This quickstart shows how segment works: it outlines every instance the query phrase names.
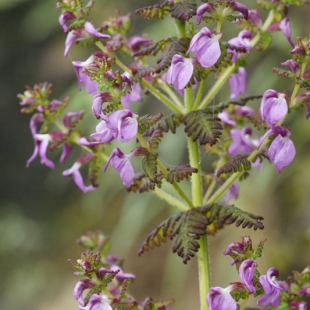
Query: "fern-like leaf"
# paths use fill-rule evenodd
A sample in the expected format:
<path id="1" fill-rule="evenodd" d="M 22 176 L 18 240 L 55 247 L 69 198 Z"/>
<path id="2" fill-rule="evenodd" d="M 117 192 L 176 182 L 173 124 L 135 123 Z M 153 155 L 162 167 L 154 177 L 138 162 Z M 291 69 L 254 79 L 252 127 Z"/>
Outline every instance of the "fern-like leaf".
<path id="1" fill-rule="evenodd" d="M 154 76 L 152 75 L 156 74 L 156 68 L 153 66 L 144 66 L 146 67 L 141 67 L 133 69 L 132 68 L 132 72 L 134 76 L 136 82 L 138 82 L 138 80 L 147 76 Z"/>
<path id="2" fill-rule="evenodd" d="M 207 205 L 201 208 L 201 212 L 205 214 L 209 220 L 213 225 L 213 231 L 210 233 L 214 234 L 217 230 L 222 228 L 226 225 L 230 225 L 234 223 L 238 227 L 241 225 L 242 228 L 254 228 L 254 230 L 261 229 L 265 228 L 262 222 L 263 218 L 262 216 L 258 216 L 248 212 L 246 212 L 232 205 L 214 204 L 210 204 L 212 205 Z"/>
<path id="3" fill-rule="evenodd" d="M 206 234 L 206 229 L 209 222 L 207 218 L 196 209 L 193 209 L 186 212 L 182 213 L 178 225 L 175 226 L 172 232 L 172 236 L 177 235 L 173 248 L 173 252 L 178 254 L 182 259 L 184 264 L 193 257 L 198 250 L 200 246 L 197 240 L 200 239 L 200 236 Z"/>
<path id="4" fill-rule="evenodd" d="M 142 165 L 143 169 L 147 176 L 148 177 L 149 177 L 151 181 L 155 182 L 156 181 L 157 167 L 157 160 L 158 154 L 155 152 L 150 152 L 146 155 L 145 155 L 142 161 Z"/>
<path id="5" fill-rule="evenodd" d="M 141 135 L 142 134 L 148 130 L 156 124 L 163 116 L 163 114 L 159 113 L 155 115 L 144 115 L 143 117 L 139 118 L 138 127 L 138 131 Z"/>
<path id="6" fill-rule="evenodd" d="M 173 248 L 173 252 L 178 254 L 182 258 L 185 265 L 190 258 L 194 256 L 194 253 L 198 251 L 199 245 L 197 241 L 201 235 L 206 234 L 206 228 L 209 222 L 208 219 L 195 208 L 185 212 L 181 212 L 172 216 L 163 222 L 147 236 L 140 249 L 138 254 L 140 255 L 149 249 L 152 249 L 155 245 L 159 247 L 162 242 L 166 242 L 168 238 L 172 240 L 176 235 L 177 237 Z"/>
<path id="7" fill-rule="evenodd" d="M 213 115 L 212 111 L 206 110 L 196 110 L 198 111 L 193 111 L 185 115 L 182 119 L 182 121 L 185 125 L 185 131 L 189 137 L 192 137 L 193 141 L 199 140 L 200 145 L 210 144 L 211 146 L 215 144 L 220 136 L 222 132 L 221 133 L 222 127 L 219 119 L 217 116 Z"/>
<path id="8" fill-rule="evenodd" d="M 149 141 L 148 140 L 148 144 L 151 150 L 157 149 L 159 145 L 160 141 L 161 143 L 161 139 L 163 136 L 162 131 L 160 130 L 155 130 L 152 135 Z"/>
<path id="9" fill-rule="evenodd" d="M 160 73 L 162 71 L 170 67 L 172 59 L 175 54 L 185 53 L 188 49 L 190 38 L 181 38 L 177 40 L 173 40 L 171 44 L 168 46 L 166 48 L 163 52 L 161 56 L 157 61 L 157 64 L 156 73 Z"/>
<path id="10" fill-rule="evenodd" d="M 254 126 L 255 127 L 259 130 L 264 129 L 265 131 L 268 127 L 269 126 L 265 123 L 263 123 L 261 117 L 258 116 L 254 114 L 247 114 L 249 115 L 245 115 L 245 116 Z"/>
<path id="11" fill-rule="evenodd" d="M 263 239 L 259 242 L 258 246 L 254 252 L 253 252 L 252 257 L 255 261 L 255 259 L 262 256 L 263 248 L 264 250 L 264 245 L 267 240 L 268 239 Z"/>
<path id="12" fill-rule="evenodd" d="M 194 168 L 187 164 L 182 164 L 175 167 L 171 170 L 169 172 L 165 177 L 165 178 L 169 183 L 178 182 L 179 182 L 184 179 L 188 179 L 192 174 L 192 173 L 196 173 L 198 172 L 198 168 Z"/>
<path id="13" fill-rule="evenodd" d="M 174 3 L 171 9 L 171 16 L 177 19 L 180 19 L 188 21 L 192 16 L 196 15 L 196 11 L 197 5 L 196 3 L 188 2 L 176 2 L 178 3 Z"/>
<path id="14" fill-rule="evenodd" d="M 160 51 L 164 51 L 168 44 L 169 44 L 172 42 L 172 38 L 165 38 L 167 39 L 163 39 L 153 44 L 138 51 L 133 54 L 134 57 L 148 56 L 149 55 L 155 56 Z"/>
<path id="15" fill-rule="evenodd" d="M 182 117 L 180 114 L 171 114 L 163 118 L 157 123 L 155 127 L 147 131 L 142 135 L 147 136 L 151 136 L 155 130 L 161 130 L 162 132 L 166 132 L 170 131 L 174 134 L 176 133 L 176 129 L 180 124 L 181 123 L 180 121 Z"/>
<path id="16" fill-rule="evenodd" d="M 248 155 L 238 155 L 238 156 L 234 158 L 227 163 L 218 170 L 217 174 L 218 178 L 220 175 L 225 173 L 225 174 L 233 172 L 241 171 L 246 170 L 250 170 L 251 168 L 251 162 L 247 159 Z"/>
<path id="17" fill-rule="evenodd" d="M 171 4 L 169 1 L 165 1 L 164 3 L 160 5 L 158 4 L 151 6 L 149 6 L 142 8 L 136 10 L 135 13 L 140 15 L 144 18 L 149 19 L 154 19 L 155 17 L 159 19 L 161 19 L 165 16 L 169 14 L 171 9 Z"/>

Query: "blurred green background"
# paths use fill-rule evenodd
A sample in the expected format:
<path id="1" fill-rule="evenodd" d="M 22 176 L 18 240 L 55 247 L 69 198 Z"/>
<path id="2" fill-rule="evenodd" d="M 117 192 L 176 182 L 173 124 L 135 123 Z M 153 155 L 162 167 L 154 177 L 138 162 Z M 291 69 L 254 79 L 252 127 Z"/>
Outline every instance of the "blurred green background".
<path id="1" fill-rule="evenodd" d="M 172 244 L 168 243 L 139 257 L 136 253 L 146 234 L 175 210 L 151 194 L 128 194 L 122 185 L 116 172 L 110 169 L 102 179 L 100 189 L 85 195 L 81 193 L 70 178 L 63 178 L 60 173 L 71 166 L 74 160 L 74 155 L 64 164 L 51 171 L 36 160 L 26 170 L 25 163 L 34 150 L 29 128 L 29 115 L 21 115 L 16 93 L 23 93 L 25 86 L 47 81 L 54 84 L 53 98 L 71 97 L 70 110 L 89 109 L 91 97 L 77 91 L 76 77 L 71 64 L 72 60 L 85 60 L 90 52 L 74 45 L 68 57 L 63 58 L 65 36 L 58 23 L 59 12 L 55 8 L 55 1 L 0 0 L 0 75 L 1 112 L 0 237 L 0 309 L 40 310 L 77 309 L 78 305 L 71 294 L 77 280 L 73 275 L 73 269 L 67 262 L 68 258 L 79 259 L 81 248 L 74 242 L 79 236 L 89 230 L 100 229 L 112 237 L 112 253 L 125 258 L 125 270 L 136 274 L 137 278 L 130 291 L 140 300 L 148 296 L 155 298 L 175 297 L 175 310 L 198 309 L 198 293 L 196 260 L 192 259 L 185 267 L 180 259 L 171 253 Z M 306 110 L 302 109 L 287 119 L 297 151 L 293 164 L 279 175 L 273 165 L 266 163 L 262 172 L 253 171 L 248 182 L 241 183 L 241 196 L 235 205 L 265 217 L 265 230 L 257 232 L 229 227 L 211 238 L 212 281 L 215 286 L 227 286 L 227 282 L 238 281 L 238 276 L 230 263 L 230 258 L 222 255 L 228 244 L 240 240 L 241 235 L 252 235 L 254 245 L 262 238 L 268 239 L 259 267 L 262 273 L 272 266 L 278 267 L 282 279 L 289 275 L 290 269 L 300 270 L 309 262 L 310 224 L 310 176 L 310 147 L 309 122 L 305 118 Z M 268 88 L 291 92 L 293 87 L 284 80 L 279 78 L 270 70 L 290 57 L 290 47 L 282 33 L 276 33 L 270 51 L 264 54 L 255 52 L 248 59 L 250 64 L 248 68 L 249 81 L 247 95 L 261 94 Z M 124 14 L 137 8 L 157 3 L 150 0 L 112 1 L 98 0 L 90 19 L 97 26 L 118 8 Z M 160 39 L 173 34 L 174 27 L 169 18 L 156 25 L 133 14 L 133 34 L 149 33 L 149 37 Z M 186 161 L 184 138 L 166 137 L 160 151 L 163 159 L 170 166 Z M 309 7 L 291 9 L 292 37 L 309 35 Z M 138 102 L 133 108 L 155 113 L 161 111 L 161 106 L 148 95 L 142 108 Z M 214 101 L 228 100 L 229 88 L 225 87 Z M 89 114 L 88 120 L 90 133 L 98 122 Z M 231 27 L 225 40 L 237 35 L 238 27 Z M 211 160 L 206 153 L 202 159 L 207 167 Z M 60 154 L 55 152 L 48 156 L 57 162 Z M 249 8 L 253 8 L 253 1 L 248 1 Z M 252 105 L 258 109 L 259 101 Z"/>

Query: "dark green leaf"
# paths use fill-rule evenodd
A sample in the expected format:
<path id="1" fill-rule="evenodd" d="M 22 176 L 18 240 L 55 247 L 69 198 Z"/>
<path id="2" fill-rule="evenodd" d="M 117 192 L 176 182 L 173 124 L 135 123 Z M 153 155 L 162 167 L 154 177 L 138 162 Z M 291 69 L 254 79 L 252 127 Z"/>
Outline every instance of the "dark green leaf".
<path id="1" fill-rule="evenodd" d="M 197 173 L 199 169 L 191 167 L 189 164 L 182 164 L 180 165 L 179 165 L 170 170 L 168 174 L 165 177 L 166 180 L 171 183 L 175 182 L 179 182 L 184 179 L 188 179 L 192 174 L 193 173 Z"/>
<path id="2" fill-rule="evenodd" d="M 196 3 L 184 2 L 176 2 L 178 3 L 174 3 L 171 9 L 171 16 L 175 18 L 184 20 L 189 21 L 189 20 L 192 16 L 196 15 L 196 11 L 197 5 Z"/>
<path id="3" fill-rule="evenodd" d="M 200 145 L 210 144 L 211 146 L 215 144 L 220 136 L 222 128 L 219 118 L 211 111 L 207 110 L 201 110 L 193 111 L 183 116 L 182 121 L 185 125 L 185 131 L 189 137 L 192 137 L 193 141 L 199 140 Z"/>
<path id="4" fill-rule="evenodd" d="M 165 1 L 164 3 L 160 5 L 158 4 L 151 6 L 149 6 L 142 8 L 136 10 L 135 13 L 140 15 L 144 18 L 149 19 L 154 19 L 155 17 L 159 19 L 161 19 L 165 16 L 169 14 L 171 9 L 171 4 L 169 1 Z"/>

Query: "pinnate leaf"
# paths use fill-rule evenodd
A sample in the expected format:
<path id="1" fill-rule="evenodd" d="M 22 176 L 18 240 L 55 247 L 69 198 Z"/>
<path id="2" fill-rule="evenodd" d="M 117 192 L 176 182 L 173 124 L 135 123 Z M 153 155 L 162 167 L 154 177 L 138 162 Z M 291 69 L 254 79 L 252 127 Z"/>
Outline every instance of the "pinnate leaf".
<path id="1" fill-rule="evenodd" d="M 140 255 L 155 246 L 159 247 L 164 242 L 176 238 L 173 248 L 173 252 L 178 254 L 182 259 L 185 264 L 199 250 L 199 242 L 200 236 L 206 234 L 208 225 L 213 225 L 213 233 L 227 225 L 234 224 L 238 227 L 246 228 L 263 229 L 262 217 L 243 211 L 232 205 L 214 204 L 210 204 L 202 207 L 197 207 L 184 212 L 179 213 L 170 217 L 159 225 L 147 236 L 142 244 L 138 253 Z"/>
<path id="2" fill-rule="evenodd" d="M 158 4 L 151 6 L 144 7 L 136 10 L 135 13 L 140 15 L 144 18 L 149 19 L 154 19 L 155 17 L 159 19 L 163 19 L 164 16 L 169 14 L 171 9 L 171 4 L 169 1 L 165 1 L 164 3 L 160 5 Z"/>
<path id="3" fill-rule="evenodd" d="M 185 131 L 189 137 L 192 137 L 193 141 L 199 140 L 200 145 L 210 144 L 211 146 L 215 144 L 220 136 L 222 132 L 221 133 L 222 127 L 219 118 L 215 115 L 214 115 L 212 111 L 205 109 L 207 110 L 201 110 L 193 111 L 185 115 L 184 116 L 181 121 L 185 124 Z"/>
<path id="4" fill-rule="evenodd" d="M 188 21 L 192 16 L 196 15 L 196 11 L 197 5 L 196 3 L 188 2 L 176 2 L 178 3 L 174 3 L 171 9 L 171 16 L 178 19 L 182 19 Z"/>
<path id="5" fill-rule="evenodd" d="M 165 176 L 166 180 L 170 183 L 177 182 L 179 182 L 184 179 L 188 179 L 192 174 L 193 173 L 197 173 L 199 169 L 191 167 L 189 164 L 182 164 L 180 165 L 179 165 L 170 170 L 168 174 Z"/>

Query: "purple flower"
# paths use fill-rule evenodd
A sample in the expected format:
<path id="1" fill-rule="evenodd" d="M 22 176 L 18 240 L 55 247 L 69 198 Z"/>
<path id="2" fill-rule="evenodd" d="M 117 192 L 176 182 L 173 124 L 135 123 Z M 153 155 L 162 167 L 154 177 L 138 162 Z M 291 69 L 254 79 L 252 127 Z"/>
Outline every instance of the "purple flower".
<path id="1" fill-rule="evenodd" d="M 235 114 L 239 116 L 245 116 L 251 114 L 255 114 L 255 112 L 253 108 L 252 107 L 244 106 L 235 106 Z"/>
<path id="2" fill-rule="evenodd" d="M 68 31 L 68 27 L 67 27 L 66 23 L 68 20 L 72 20 L 76 19 L 76 16 L 71 12 L 66 11 L 62 13 L 59 18 L 59 23 L 61 27 L 62 27 L 64 32 L 67 32 Z"/>
<path id="3" fill-rule="evenodd" d="M 298 63 L 294 60 L 292 59 L 290 59 L 284 62 L 281 62 L 281 65 L 284 66 L 289 66 L 291 71 L 296 74 L 297 73 L 299 72 L 299 67 Z"/>
<path id="4" fill-rule="evenodd" d="M 212 287 L 209 292 L 207 296 L 207 303 L 210 308 L 210 310 L 235 310 L 237 309 L 237 305 L 235 301 L 231 295 L 230 294 L 231 289 L 232 291 L 232 286 L 228 286 L 228 287 L 224 289 L 220 287 Z"/>
<path id="5" fill-rule="evenodd" d="M 257 266 L 257 265 L 253 260 L 249 259 L 243 261 L 240 266 L 239 269 L 239 274 L 242 281 L 251 294 L 255 294 L 256 293 L 256 289 L 253 284 L 252 282 L 253 280 L 255 269 Z"/>
<path id="6" fill-rule="evenodd" d="M 144 47 L 150 46 L 152 43 L 153 42 L 152 39 L 148 39 L 143 37 L 136 36 L 132 36 L 128 41 L 128 45 L 129 47 L 133 52 L 134 53 L 138 52 L 140 50 L 141 46 Z"/>
<path id="7" fill-rule="evenodd" d="M 198 60 L 202 67 L 212 67 L 216 63 L 219 58 L 221 54 L 220 46 L 219 41 L 223 34 L 213 34 L 207 27 L 203 27 L 191 40 L 189 50 L 188 48 L 187 54 L 193 52 L 196 56 Z"/>
<path id="8" fill-rule="evenodd" d="M 244 93 L 245 93 L 246 89 L 247 74 L 244 68 L 243 67 L 239 67 L 237 73 L 231 75 L 229 79 L 230 86 L 231 90 L 231 93 L 230 100 L 234 100 L 238 98 L 238 96 Z"/>
<path id="9" fill-rule="evenodd" d="M 229 0 L 230 5 L 231 3 L 231 8 L 235 11 L 239 11 L 243 16 L 246 20 L 248 20 L 248 16 L 249 12 L 247 7 L 243 4 L 239 2 L 235 1 Z"/>
<path id="10" fill-rule="evenodd" d="M 112 265 L 110 269 L 113 271 L 115 271 L 119 270 L 119 271 L 116 275 L 116 279 L 120 282 L 121 282 L 126 279 L 135 279 L 135 275 L 131 273 L 124 273 L 124 271 L 117 265 Z"/>
<path id="11" fill-rule="evenodd" d="M 72 44 L 76 41 L 80 41 L 84 39 L 94 37 L 92 38 L 103 39 L 108 39 L 112 38 L 108 35 L 98 32 L 90 22 L 85 22 L 84 28 L 82 29 L 78 29 L 70 31 L 67 36 L 65 44 L 65 48 L 64 57 L 66 57 L 69 52 L 70 49 Z"/>
<path id="12" fill-rule="evenodd" d="M 87 92 L 94 95 L 98 93 L 98 84 L 96 80 L 91 80 L 89 76 L 84 72 L 87 66 L 87 65 L 91 64 L 94 60 L 94 55 L 91 55 L 87 60 L 83 62 L 79 61 L 73 61 L 72 63 L 74 67 L 77 76 L 78 82 L 78 89 L 81 90 L 81 83 L 84 83 L 85 88 L 86 92 Z"/>
<path id="13" fill-rule="evenodd" d="M 192 76 L 194 70 L 193 61 L 191 58 L 185 58 L 177 54 L 175 55 L 174 55 L 172 59 L 171 66 L 167 72 L 166 79 L 169 84 L 174 86 L 175 89 L 180 90 L 184 89 L 189 82 Z"/>
<path id="14" fill-rule="evenodd" d="M 73 294 L 74 298 L 78 301 L 81 306 L 84 306 L 85 304 L 82 294 L 83 295 L 83 290 L 95 287 L 95 285 L 91 280 L 87 279 L 83 279 L 83 280 L 78 281 L 76 285 L 75 286 Z"/>
<path id="15" fill-rule="evenodd" d="M 279 285 L 276 279 L 277 279 L 279 274 L 277 269 L 273 267 L 269 269 L 268 268 L 267 275 L 264 275 L 260 276 L 259 281 L 260 282 L 262 286 L 264 291 L 264 295 L 258 299 L 257 304 L 260 306 L 265 306 L 271 303 L 275 309 L 278 305 L 280 301 L 280 292 L 282 289 Z"/>
<path id="16" fill-rule="evenodd" d="M 70 169 L 63 171 L 63 176 L 67 176 L 67 177 L 71 176 L 76 184 L 84 193 L 95 190 L 97 188 L 92 185 L 87 186 L 85 185 L 81 174 L 79 170 L 85 163 L 89 162 L 93 155 L 92 153 L 87 153 L 77 160 Z"/>
<path id="17" fill-rule="evenodd" d="M 232 139 L 232 143 L 229 145 L 228 152 L 229 155 L 237 155 L 242 153 L 246 154 L 250 153 L 253 149 L 253 142 L 251 138 L 252 131 L 250 127 L 245 127 L 242 129 L 234 129 L 230 130 L 230 134 Z"/>
<path id="18" fill-rule="evenodd" d="M 105 172 L 109 165 L 111 165 L 113 169 L 117 170 L 119 173 L 122 181 L 125 186 L 128 186 L 131 182 L 133 178 L 134 174 L 134 171 L 132 166 L 130 160 L 134 155 L 135 151 L 127 155 L 122 152 L 119 148 L 114 148 L 107 163 L 104 168 Z"/>
<path id="19" fill-rule="evenodd" d="M 250 10 L 248 11 L 249 15 L 249 19 L 253 22 L 253 24 L 260 28 L 262 25 L 262 19 L 260 15 L 257 10 Z"/>
<path id="20" fill-rule="evenodd" d="M 276 124 L 284 119 L 288 111 L 288 106 L 287 102 L 285 98 L 285 94 L 281 93 L 279 93 L 274 90 L 268 89 L 270 90 L 265 91 L 265 92 L 262 99 L 260 109 L 260 113 L 263 121 L 264 121 L 271 127 L 275 126 Z"/>
<path id="21" fill-rule="evenodd" d="M 201 22 L 202 17 L 205 12 L 212 13 L 214 10 L 214 5 L 212 3 L 208 2 L 199 6 L 196 12 L 197 17 L 196 18 L 196 23 L 198 26 Z"/>
<path id="22" fill-rule="evenodd" d="M 134 83 L 132 86 L 131 92 L 126 94 L 121 97 L 121 102 L 124 108 L 130 110 L 130 103 L 133 102 L 141 102 L 142 100 L 141 91 L 142 91 L 141 87 L 139 83 Z"/>
<path id="23" fill-rule="evenodd" d="M 280 22 L 279 27 L 282 31 L 285 36 L 290 44 L 294 49 L 295 45 L 291 38 L 291 31 L 289 18 L 287 16 Z"/>
<path id="24" fill-rule="evenodd" d="M 46 153 L 49 142 L 52 140 L 52 136 L 49 134 L 35 134 L 33 136 L 35 143 L 35 147 L 34 151 L 32 155 L 27 161 L 27 168 L 31 162 L 39 155 L 41 159 L 41 164 L 43 164 L 52 169 L 54 169 L 55 166 L 53 162 L 46 157 Z"/>
<path id="25" fill-rule="evenodd" d="M 230 200 L 235 199 L 237 199 L 239 195 L 239 187 L 238 183 L 234 182 L 228 189 L 226 192 L 225 198 L 224 202 L 227 204 L 228 204 Z"/>
<path id="26" fill-rule="evenodd" d="M 287 166 L 291 163 L 295 156 L 296 152 L 295 147 L 293 143 L 288 137 L 290 134 L 289 132 L 284 130 L 282 133 L 278 134 L 278 135 L 272 142 L 269 148 L 268 152 L 268 156 L 270 160 L 274 163 L 279 173 L 282 171 L 282 168 Z"/>
<path id="27" fill-rule="evenodd" d="M 224 110 L 220 113 L 218 113 L 217 117 L 225 124 L 235 127 L 233 126 L 236 126 L 236 122 L 233 120 L 231 120 L 230 115 L 227 111 Z"/>
<path id="28" fill-rule="evenodd" d="M 294 302 L 290 302 L 289 306 L 293 309 L 302 310 L 307 310 L 307 307 L 305 302 L 299 301 L 292 301 Z"/>
<path id="29" fill-rule="evenodd" d="M 242 253 L 244 249 L 244 245 L 242 243 L 238 242 L 234 242 L 230 244 L 229 245 L 223 254 L 226 255 L 230 254 L 231 253 L 237 254 L 238 253 Z"/>
<path id="30" fill-rule="evenodd" d="M 138 129 L 138 124 L 136 115 L 129 110 L 121 110 L 113 112 L 107 116 L 103 116 L 101 121 L 96 127 L 96 133 L 89 135 L 96 140 L 98 140 L 102 143 L 108 143 L 115 139 L 119 140 L 121 142 L 128 142 L 136 136 Z"/>
<path id="31" fill-rule="evenodd" d="M 113 309 L 110 304 L 110 302 L 107 296 L 105 295 L 92 294 L 87 305 L 88 306 L 79 306 L 79 309 L 82 310 L 113 310 Z"/>
<path id="32" fill-rule="evenodd" d="M 252 49 L 251 41 L 252 37 L 251 33 L 247 30 L 242 30 L 238 35 L 238 37 L 233 38 L 228 41 L 228 43 L 235 46 L 239 48 L 243 48 L 247 51 L 250 51 L 251 47 Z M 232 62 L 236 62 L 240 55 L 242 55 L 242 53 L 239 53 L 234 50 L 232 50 L 228 49 L 228 52 L 232 52 L 233 53 Z"/>
<path id="33" fill-rule="evenodd" d="M 95 116 L 97 119 L 102 118 L 104 118 L 104 115 L 102 110 L 102 106 L 104 102 L 108 102 L 112 101 L 112 98 L 110 94 L 111 93 L 105 92 L 97 94 L 93 97 L 92 104 L 92 111 Z"/>

